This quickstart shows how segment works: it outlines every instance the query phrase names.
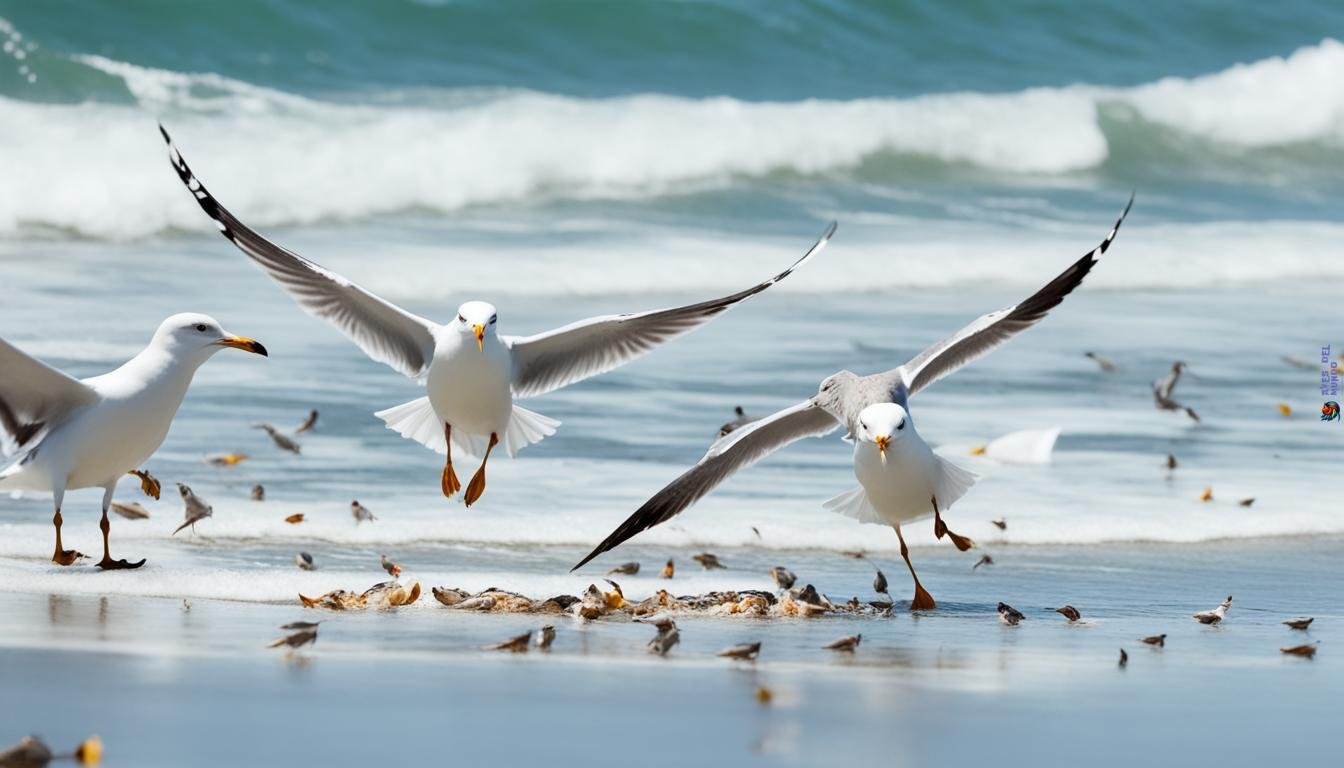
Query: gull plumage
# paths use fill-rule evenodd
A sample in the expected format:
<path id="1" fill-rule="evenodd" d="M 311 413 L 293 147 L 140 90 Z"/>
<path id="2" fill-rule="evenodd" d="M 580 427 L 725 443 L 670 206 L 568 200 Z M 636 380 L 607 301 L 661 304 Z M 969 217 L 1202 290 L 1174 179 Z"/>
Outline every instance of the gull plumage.
<path id="1" fill-rule="evenodd" d="M 160 325 L 147 346 L 133 358 L 110 373 L 81 380 L 70 377 L 0 340 L 0 455 L 12 460 L 0 473 L 0 489 L 51 492 L 54 498 L 56 538 L 55 562 L 69 566 L 77 553 L 61 548 L 62 505 L 66 491 L 97 486 L 104 490 L 101 524 L 105 549 L 99 568 L 132 568 L 144 564 L 111 559 L 108 549 L 109 521 L 107 516 L 118 479 L 138 469 L 160 446 L 198 368 L 225 346 L 265 355 L 267 350 L 256 341 L 225 332 L 216 320 L 206 315 L 188 313 L 171 316 Z"/>
<path id="2" fill-rule="evenodd" d="M 818 241 L 792 265 L 764 282 L 730 295 L 681 307 L 638 313 L 593 317 L 547 332 L 525 337 L 498 335 L 496 307 L 484 301 L 466 301 L 451 322 L 441 325 L 395 306 L 337 274 L 264 238 L 226 210 L 194 175 L 161 125 L 173 168 L 203 210 L 226 237 L 284 289 L 306 312 L 329 322 L 370 356 L 424 385 L 427 396 L 375 413 L 389 428 L 448 457 L 440 479 L 443 495 L 451 497 L 462 487 L 453 468 L 454 453 L 480 458 L 481 464 L 466 488 L 465 500 L 469 506 L 484 492 L 486 463 L 493 448 L 501 442 L 509 456 L 553 434 L 560 422 L 516 405 L 515 400 L 538 396 L 614 369 L 703 324 L 734 305 L 768 289 L 800 267 L 824 247 L 836 228 L 833 222 Z"/>
<path id="3" fill-rule="evenodd" d="M 736 429 L 714 443 L 703 459 L 644 503 L 577 565 L 575 569 L 634 536 L 679 514 L 736 472 L 799 439 L 827 435 L 843 425 L 854 445 L 854 472 L 861 486 L 826 502 L 825 508 L 864 522 L 894 527 L 917 590 L 911 607 L 925 609 L 937 606 L 916 578 L 900 528 L 901 524 L 933 515 L 938 539 L 948 534 L 961 550 L 970 547 L 972 542 L 948 531 L 939 512 L 958 500 L 976 480 L 974 475 L 934 453 L 916 430 L 908 399 L 937 381 L 981 357 L 1041 320 L 1080 284 L 1110 246 L 1133 202 L 1133 196 L 1104 240 L 1030 297 L 1015 305 L 982 316 L 953 335 L 930 346 L 908 362 L 889 371 L 865 377 L 843 370 L 824 379 L 814 397 Z"/>

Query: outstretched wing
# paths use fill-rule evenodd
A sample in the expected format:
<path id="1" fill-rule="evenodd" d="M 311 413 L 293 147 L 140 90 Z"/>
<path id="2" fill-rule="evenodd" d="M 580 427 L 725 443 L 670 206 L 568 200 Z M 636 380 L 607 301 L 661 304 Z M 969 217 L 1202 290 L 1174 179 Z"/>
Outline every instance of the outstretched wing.
<path id="1" fill-rule="evenodd" d="M 223 235 L 247 255 L 286 291 L 309 314 L 328 321 L 376 361 L 384 363 L 413 379 L 422 378 L 433 358 L 435 324 L 396 306 L 354 284 L 347 279 L 268 240 L 238 220 L 214 198 L 194 175 L 174 145 L 167 131 L 160 125 L 173 167 L 205 213 L 213 219 Z"/>
<path id="2" fill-rule="evenodd" d="M 38 443 L 49 427 L 61 421 L 76 409 L 96 402 L 100 398 L 94 390 L 78 380 L 35 359 L 0 338 L 0 456 L 10 456 L 31 448 Z"/>
<path id="3" fill-rule="evenodd" d="M 840 426 L 833 416 L 812 400 L 808 400 L 737 429 L 715 442 L 701 461 L 653 496 L 573 568 L 578 569 L 600 554 L 612 549 L 641 532 L 669 520 L 690 506 L 736 472 L 758 461 L 776 450 L 805 437 L 825 435 Z"/>
<path id="4" fill-rule="evenodd" d="M 1079 285 L 1110 246 L 1132 205 L 1132 196 L 1110 232 L 1097 247 L 1072 264 L 1053 280 L 1019 304 L 982 316 L 953 335 L 931 346 L 902 366 L 876 376 L 889 383 L 893 390 L 903 383 L 912 395 L 965 365 L 983 356 L 1012 337 L 1037 323 Z"/>
<path id="5" fill-rule="evenodd" d="M 528 337 L 504 337 L 512 351 L 514 396 L 521 398 L 540 395 L 618 367 L 647 353 L 657 346 L 698 327 L 732 306 L 762 292 L 785 278 L 809 260 L 825 246 L 837 228 L 833 221 L 817 242 L 799 259 L 784 271 L 753 287 L 724 297 L 686 306 L 634 314 L 602 316 L 584 320 L 544 333 Z"/>

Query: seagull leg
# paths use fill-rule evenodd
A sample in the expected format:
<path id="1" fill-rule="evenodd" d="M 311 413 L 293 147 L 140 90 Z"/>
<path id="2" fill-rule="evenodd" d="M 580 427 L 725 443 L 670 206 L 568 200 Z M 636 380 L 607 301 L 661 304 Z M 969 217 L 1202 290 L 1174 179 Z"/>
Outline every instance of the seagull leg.
<path id="1" fill-rule="evenodd" d="M 447 455 L 445 467 L 442 473 L 441 482 L 442 491 L 445 497 L 452 498 L 457 491 L 461 489 L 461 485 L 453 469 L 452 460 L 451 425 L 445 422 L 445 439 L 447 446 Z"/>
<path id="2" fill-rule="evenodd" d="M 480 498 L 485 488 L 486 482 L 485 470 L 491 450 L 500 442 L 496 433 L 492 432 L 487 450 L 480 466 L 470 481 L 465 496 L 465 502 L 468 507 Z"/>
<path id="3" fill-rule="evenodd" d="M 899 539 L 901 554 L 913 578 L 915 587 L 915 594 L 911 604 L 911 610 L 935 610 L 937 606 L 931 595 L 922 587 L 908 555 L 908 549 L 899 525 L 893 527 Z"/>
<path id="4" fill-rule="evenodd" d="M 56 533 L 55 548 L 52 561 L 59 565 L 66 566 L 71 565 L 84 555 L 73 549 L 67 550 L 62 547 L 61 529 L 63 521 L 60 509 L 59 495 L 53 521 Z"/>
<path id="5" fill-rule="evenodd" d="M 952 541 L 959 551 L 966 551 L 974 547 L 974 542 L 969 538 L 956 534 L 948 529 L 941 517 L 935 495 L 931 499 L 934 510 L 935 517 L 934 530 L 936 536 L 939 540 L 945 535 L 949 536 Z"/>
<path id="6" fill-rule="evenodd" d="M 142 559 L 135 563 L 131 563 L 124 559 L 114 561 L 110 556 L 109 547 L 110 522 L 108 516 L 108 511 L 115 486 L 110 486 L 105 490 L 100 527 L 103 536 L 104 554 L 102 559 L 96 566 L 103 570 L 124 569 L 133 569 L 141 567 L 146 561 Z"/>

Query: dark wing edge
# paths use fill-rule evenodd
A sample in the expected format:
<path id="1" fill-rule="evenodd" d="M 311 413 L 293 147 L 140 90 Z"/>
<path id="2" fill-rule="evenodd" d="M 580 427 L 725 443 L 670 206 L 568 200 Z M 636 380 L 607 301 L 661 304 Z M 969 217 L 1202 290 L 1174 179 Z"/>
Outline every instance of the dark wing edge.
<path id="1" fill-rule="evenodd" d="M 649 499 L 574 567 L 571 572 L 583 566 L 601 554 L 616 547 L 638 534 L 670 519 L 688 508 L 737 471 L 750 465 L 779 449 L 802 438 L 828 434 L 841 425 L 833 416 L 811 399 L 735 430 L 715 443 L 700 461 Z"/>

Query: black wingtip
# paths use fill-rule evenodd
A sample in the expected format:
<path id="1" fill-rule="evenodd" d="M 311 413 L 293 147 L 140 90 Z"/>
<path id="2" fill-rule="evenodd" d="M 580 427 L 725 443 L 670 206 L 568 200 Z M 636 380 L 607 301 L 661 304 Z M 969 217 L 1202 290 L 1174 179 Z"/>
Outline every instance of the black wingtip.
<path id="1" fill-rule="evenodd" d="M 172 141 L 171 137 L 161 121 L 157 123 L 159 131 L 167 144 L 171 146 L 172 145 Z"/>

